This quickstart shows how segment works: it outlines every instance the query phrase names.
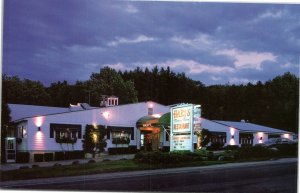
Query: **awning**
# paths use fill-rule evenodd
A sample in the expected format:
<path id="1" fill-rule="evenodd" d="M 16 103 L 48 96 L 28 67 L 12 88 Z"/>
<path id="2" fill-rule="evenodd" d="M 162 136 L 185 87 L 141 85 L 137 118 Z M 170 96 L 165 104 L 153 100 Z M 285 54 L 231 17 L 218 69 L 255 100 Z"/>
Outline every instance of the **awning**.
<path id="1" fill-rule="evenodd" d="M 160 126 L 169 127 L 171 122 L 171 116 L 169 111 L 168 113 L 166 113 L 159 118 L 158 122 L 158 126 Z"/>
<path id="2" fill-rule="evenodd" d="M 139 119 L 136 123 L 136 126 L 139 127 L 151 126 L 157 124 L 158 120 L 159 119 L 153 116 L 149 115 L 148 116 L 144 116 Z"/>

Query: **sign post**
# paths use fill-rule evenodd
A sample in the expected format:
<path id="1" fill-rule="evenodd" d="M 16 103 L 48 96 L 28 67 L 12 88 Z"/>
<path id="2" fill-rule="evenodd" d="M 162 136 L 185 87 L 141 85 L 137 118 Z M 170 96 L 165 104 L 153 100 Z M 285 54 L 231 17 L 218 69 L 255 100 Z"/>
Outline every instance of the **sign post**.
<path id="1" fill-rule="evenodd" d="M 194 152 L 194 146 L 193 142 L 194 130 L 196 130 L 200 129 L 200 120 L 201 112 L 200 105 L 187 104 L 183 104 L 171 108 L 171 132 L 170 147 L 170 151 L 181 150 L 188 150 L 192 152 Z"/>

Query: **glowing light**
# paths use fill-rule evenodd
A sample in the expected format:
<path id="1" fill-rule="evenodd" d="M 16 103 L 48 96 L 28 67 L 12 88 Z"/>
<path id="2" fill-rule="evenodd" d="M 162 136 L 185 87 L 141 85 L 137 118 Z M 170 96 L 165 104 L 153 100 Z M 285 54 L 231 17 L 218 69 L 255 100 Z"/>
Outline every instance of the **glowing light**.
<path id="1" fill-rule="evenodd" d="M 235 145 L 235 140 L 234 139 L 230 139 L 230 145 Z"/>
<path id="2" fill-rule="evenodd" d="M 259 132 L 257 133 L 259 138 L 258 144 L 259 143 L 263 143 L 263 137 L 264 133 L 263 132 Z"/>
<path id="3" fill-rule="evenodd" d="M 283 137 L 289 139 L 289 134 L 284 134 Z"/>
<path id="4" fill-rule="evenodd" d="M 233 135 L 234 135 L 235 131 L 236 130 L 232 127 L 228 128 L 230 129 L 230 134 Z"/>
<path id="5" fill-rule="evenodd" d="M 258 132 L 258 136 L 261 137 L 263 137 L 263 132 Z"/>
<path id="6" fill-rule="evenodd" d="M 160 118 L 162 116 L 159 114 L 153 114 L 152 116 L 156 118 Z"/>
<path id="7" fill-rule="evenodd" d="M 97 124 L 95 123 L 93 123 L 94 128 L 96 129 L 97 128 Z"/>
<path id="8" fill-rule="evenodd" d="M 96 135 L 94 132 L 93 137 L 94 142 L 97 142 L 97 133 Z"/>
<path id="9" fill-rule="evenodd" d="M 41 127 L 44 121 L 45 117 L 40 116 L 38 117 L 33 118 L 33 120 L 34 124 L 38 127 Z"/>
<path id="10" fill-rule="evenodd" d="M 107 117 L 108 119 L 110 115 L 109 112 L 103 112 L 102 115 L 105 116 L 103 117 L 107 119 Z"/>
<path id="11" fill-rule="evenodd" d="M 43 133 L 40 131 L 36 132 L 36 133 L 34 137 L 34 148 L 37 150 L 44 150 L 45 148 L 44 139 L 45 141 L 44 137 L 45 138 Z"/>
<path id="12" fill-rule="evenodd" d="M 149 108 L 153 108 L 153 103 L 149 103 L 148 106 Z"/>

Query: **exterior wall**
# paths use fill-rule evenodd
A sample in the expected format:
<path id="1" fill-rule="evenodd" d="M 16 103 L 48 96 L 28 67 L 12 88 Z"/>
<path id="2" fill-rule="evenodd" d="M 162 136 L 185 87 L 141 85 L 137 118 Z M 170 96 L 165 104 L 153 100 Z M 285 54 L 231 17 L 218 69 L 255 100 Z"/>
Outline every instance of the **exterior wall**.
<path id="1" fill-rule="evenodd" d="M 255 132 L 257 133 L 253 133 L 253 145 L 265 143 L 267 140 L 268 142 L 268 134 L 263 132 Z"/>
<path id="2" fill-rule="evenodd" d="M 292 134 L 288 133 L 284 133 L 286 134 L 281 134 L 281 138 L 285 138 L 288 139 L 293 140 L 293 138 Z"/>
<path id="3" fill-rule="evenodd" d="M 27 139 L 28 137 L 27 145 L 22 149 L 29 151 L 65 151 L 82 150 L 82 142 L 83 136 L 85 132 L 85 128 L 86 124 L 92 124 L 110 126 L 115 126 L 134 127 L 134 140 L 131 140 L 129 145 L 137 146 L 139 141 L 136 139 L 139 139 L 138 132 L 136 126 L 136 121 L 143 116 L 148 115 L 148 108 L 150 104 L 153 108 L 153 114 L 161 114 L 169 112 L 169 107 L 165 106 L 152 102 L 145 102 L 143 103 L 139 103 L 94 109 L 92 110 L 88 110 L 65 113 L 44 116 L 29 118 L 27 120 Z M 50 123 L 65 124 L 80 124 L 81 126 L 82 138 L 77 140 L 74 145 L 70 144 L 60 144 L 55 142 L 55 136 L 52 138 L 50 138 Z M 109 140 L 107 140 L 107 148 L 112 147 L 116 147 L 116 145 L 112 143 L 112 138 Z M 38 131 L 38 127 L 42 128 Z M 122 147 L 119 144 L 118 147 Z"/>
<path id="4" fill-rule="evenodd" d="M 229 127 L 203 118 L 201 120 L 201 127 L 205 129 L 207 129 L 212 132 L 226 132 L 226 143 L 224 144 L 225 146 L 230 145 L 239 145 L 239 130 L 234 128 Z M 232 139 L 232 134 L 235 137 L 233 138 Z"/>

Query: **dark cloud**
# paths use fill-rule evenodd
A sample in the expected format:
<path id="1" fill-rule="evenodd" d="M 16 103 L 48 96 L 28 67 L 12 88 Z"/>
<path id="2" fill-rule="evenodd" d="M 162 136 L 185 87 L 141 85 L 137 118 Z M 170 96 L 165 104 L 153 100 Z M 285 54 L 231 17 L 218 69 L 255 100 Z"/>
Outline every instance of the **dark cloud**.
<path id="1" fill-rule="evenodd" d="M 160 2 L 101 1 L 91 0 L 67 0 L 63 1 L 55 0 L 31 0 L 23 1 L 12 0 L 4 2 L 3 72 L 8 74 L 41 81 L 46 84 L 60 80 L 67 80 L 71 82 L 78 80 L 86 80 L 92 72 L 97 72 L 105 65 L 115 66 L 119 69 L 133 69 L 139 64 L 146 66 L 160 65 L 162 67 L 169 64 L 176 72 L 185 71 L 187 75 L 206 84 L 224 84 L 230 82 L 234 83 L 258 80 L 265 81 L 270 79 L 287 71 L 298 74 L 299 68 L 300 33 L 299 12 L 299 5 L 243 4 Z M 221 73 L 220 69 L 226 69 L 226 73 Z M 247 54 L 255 58 L 247 58 Z"/>

